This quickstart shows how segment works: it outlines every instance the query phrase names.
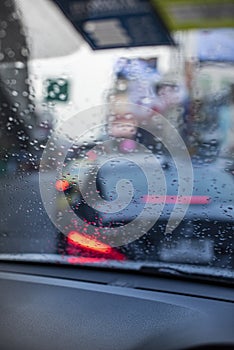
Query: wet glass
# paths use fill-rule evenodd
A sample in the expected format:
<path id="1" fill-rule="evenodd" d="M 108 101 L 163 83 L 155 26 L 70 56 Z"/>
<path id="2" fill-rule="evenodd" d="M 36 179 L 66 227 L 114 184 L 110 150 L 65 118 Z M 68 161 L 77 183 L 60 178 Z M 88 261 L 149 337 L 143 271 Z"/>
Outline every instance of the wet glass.
<path id="1" fill-rule="evenodd" d="M 225 278 L 232 278 L 234 265 L 233 253 L 234 167 L 234 32 L 232 28 L 187 31 L 174 33 L 177 47 L 155 47 L 93 51 L 77 34 L 79 45 L 75 45 L 75 31 L 59 16 L 68 39 L 71 34 L 71 46 L 69 54 L 68 40 L 61 41 L 60 48 L 48 45 L 48 53 L 39 50 L 41 45 L 36 45 L 39 36 L 26 25 L 27 2 L 16 2 L 9 0 L 0 3 L 0 195 L 1 201 L 0 224 L 0 259 L 38 260 L 84 264 L 108 264 L 119 261 L 130 268 L 136 263 L 183 268 L 191 274 L 196 273 Z M 57 11 L 53 6 L 50 10 L 56 18 Z M 48 23 L 48 33 L 56 29 Z"/>

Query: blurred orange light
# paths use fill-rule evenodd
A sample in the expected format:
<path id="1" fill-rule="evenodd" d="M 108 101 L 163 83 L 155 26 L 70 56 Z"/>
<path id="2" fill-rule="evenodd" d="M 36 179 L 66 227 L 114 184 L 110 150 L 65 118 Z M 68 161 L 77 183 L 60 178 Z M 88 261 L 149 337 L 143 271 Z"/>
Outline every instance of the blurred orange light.
<path id="1" fill-rule="evenodd" d="M 98 253 L 104 255 L 106 258 L 120 261 L 125 260 L 125 255 L 120 252 L 117 249 L 113 248 L 107 244 L 104 243 L 99 241 L 95 238 L 82 234 L 76 231 L 70 231 L 67 237 L 69 243 L 78 248 L 82 248 L 96 254 Z M 79 262 L 88 262 L 88 259 L 87 261 L 83 260 L 89 258 L 85 258 L 83 259 L 79 259 Z M 98 258 L 99 260 L 97 261 L 101 262 L 100 258 Z M 92 262 L 96 262 L 93 259 Z"/>
<path id="2" fill-rule="evenodd" d="M 108 245 L 97 240 L 98 239 L 88 237 L 87 235 L 84 235 L 75 231 L 71 231 L 68 235 L 68 241 L 74 245 L 74 244 L 78 246 L 98 252 L 105 253 L 110 253 L 111 251 L 111 247 Z"/>
<path id="3" fill-rule="evenodd" d="M 70 186 L 69 182 L 66 180 L 57 180 L 55 186 L 58 191 L 62 192 L 67 190 Z"/>
<path id="4" fill-rule="evenodd" d="M 91 263 L 97 263 L 106 262 L 107 260 L 103 258 L 99 258 L 85 257 L 69 257 L 67 261 L 72 264 L 76 264 L 76 263 L 80 264 Z"/>

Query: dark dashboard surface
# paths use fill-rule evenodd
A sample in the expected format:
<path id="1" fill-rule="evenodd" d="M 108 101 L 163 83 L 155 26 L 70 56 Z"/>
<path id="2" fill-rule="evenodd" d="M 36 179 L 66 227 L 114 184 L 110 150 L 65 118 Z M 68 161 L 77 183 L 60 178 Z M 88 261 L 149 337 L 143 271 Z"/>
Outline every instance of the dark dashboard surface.
<path id="1" fill-rule="evenodd" d="M 74 267 L 33 265 L 10 263 L 0 263 L 0 329 L 1 349 L 5 350 L 38 349 L 98 349 L 102 350 L 143 349 L 209 349 L 234 348 L 234 298 L 233 291 L 229 286 L 200 283 L 172 278 L 166 278 L 133 274 L 126 272 L 102 270 L 96 270 Z"/>

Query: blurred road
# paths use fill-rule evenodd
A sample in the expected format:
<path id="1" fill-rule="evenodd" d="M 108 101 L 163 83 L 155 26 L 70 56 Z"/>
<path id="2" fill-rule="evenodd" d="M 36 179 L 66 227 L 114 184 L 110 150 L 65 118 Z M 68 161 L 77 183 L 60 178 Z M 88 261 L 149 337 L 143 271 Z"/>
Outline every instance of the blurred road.
<path id="1" fill-rule="evenodd" d="M 0 180 L 1 185 L 0 190 L 0 253 L 54 253 L 56 248 L 56 229 L 45 212 L 41 199 L 39 187 L 39 174 L 35 172 L 27 175 L 18 175 L 18 177 L 8 176 L 2 176 Z M 48 182 L 50 180 L 52 173 L 48 178 Z"/>

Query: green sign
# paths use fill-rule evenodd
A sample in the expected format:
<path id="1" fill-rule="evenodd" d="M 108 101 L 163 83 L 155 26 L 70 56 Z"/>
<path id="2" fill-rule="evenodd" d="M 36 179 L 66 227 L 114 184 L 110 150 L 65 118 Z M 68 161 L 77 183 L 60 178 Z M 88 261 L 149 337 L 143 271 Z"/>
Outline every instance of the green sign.
<path id="1" fill-rule="evenodd" d="M 45 97 L 46 101 L 50 101 L 67 102 L 69 99 L 69 83 L 66 79 L 62 78 L 57 78 L 59 79 L 47 79 L 46 82 L 46 95 Z"/>

